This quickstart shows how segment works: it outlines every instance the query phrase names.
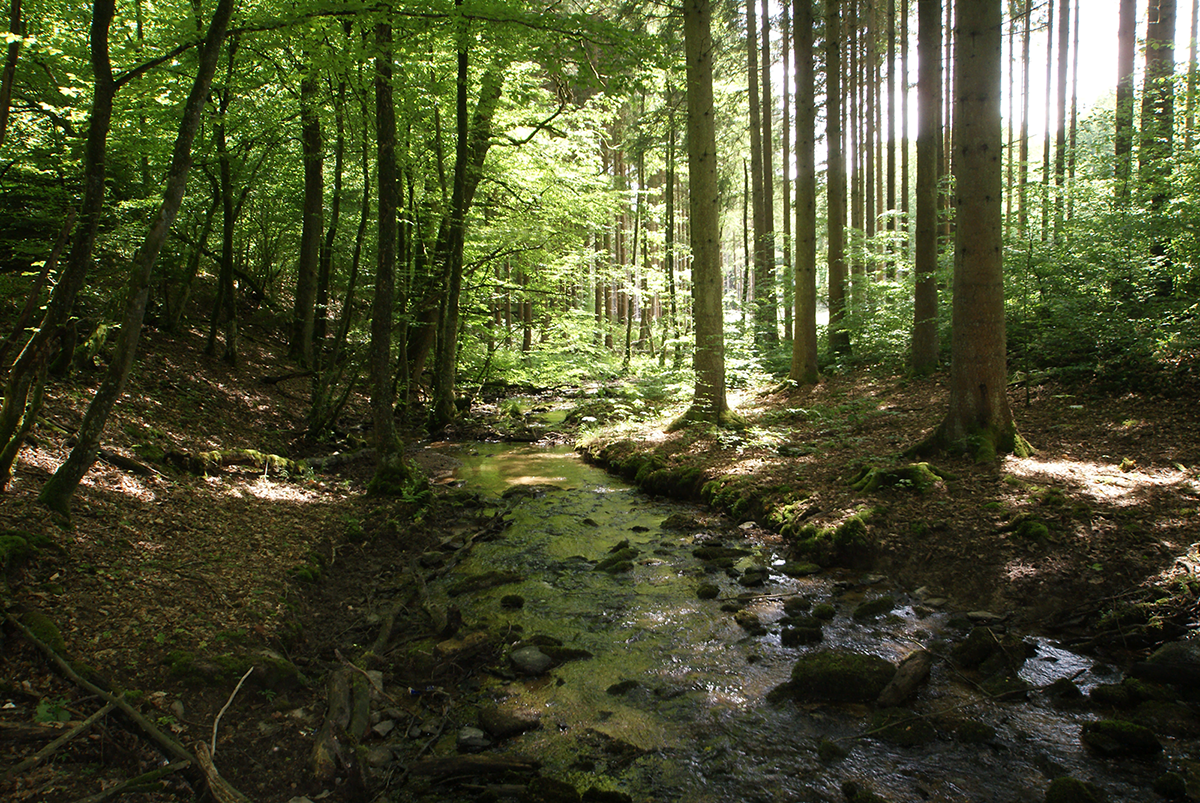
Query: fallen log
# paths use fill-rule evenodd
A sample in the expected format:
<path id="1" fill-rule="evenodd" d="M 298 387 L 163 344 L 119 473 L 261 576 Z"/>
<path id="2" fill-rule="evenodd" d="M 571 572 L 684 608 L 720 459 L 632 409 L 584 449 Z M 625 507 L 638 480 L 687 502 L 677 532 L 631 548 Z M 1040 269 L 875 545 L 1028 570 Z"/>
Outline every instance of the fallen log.
<path id="1" fill-rule="evenodd" d="M 899 665 L 892 679 L 881 692 L 876 704 L 883 709 L 897 706 L 914 695 L 919 687 L 929 676 L 933 662 L 933 655 L 924 649 L 918 649 L 906 657 Z"/>

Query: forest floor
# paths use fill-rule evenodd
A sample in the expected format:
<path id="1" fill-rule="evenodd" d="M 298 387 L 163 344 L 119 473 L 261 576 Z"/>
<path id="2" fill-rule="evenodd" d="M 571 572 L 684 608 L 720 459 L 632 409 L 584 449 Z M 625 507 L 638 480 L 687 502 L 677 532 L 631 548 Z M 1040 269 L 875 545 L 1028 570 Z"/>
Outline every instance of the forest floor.
<path id="1" fill-rule="evenodd" d="M 189 747 L 219 734 L 215 763 L 232 785 L 255 801 L 285 801 L 330 791 L 312 779 L 309 760 L 325 706 L 324 678 L 376 636 L 382 599 L 414 575 L 402 570 L 433 545 L 481 525 L 455 493 L 438 443 L 415 443 L 413 455 L 434 479 L 434 502 L 420 514 L 412 499 L 365 497 L 370 462 L 351 462 L 330 473 L 285 472 L 271 462 L 217 466 L 195 473 L 174 469 L 151 456 L 246 449 L 298 458 L 362 446 L 352 429 L 337 446 L 304 446 L 302 436 L 310 381 L 302 376 L 267 384 L 262 377 L 284 374 L 276 343 L 247 338 L 237 369 L 202 355 L 202 335 L 152 336 L 107 431 L 105 449 L 153 468 L 145 475 L 99 461 L 75 496 L 71 521 L 56 519 L 36 504 L 37 490 L 68 452 L 68 440 L 103 373 L 94 367 L 51 387 L 36 436 L 22 453 L 14 481 L 0 501 L 0 537 L 6 537 L 4 613 L 29 625 L 45 613 L 62 636 L 58 646 L 83 674 L 125 691 L 147 719 Z M 1193 400 L 1107 395 L 1049 384 L 1014 389 L 1012 403 L 1019 428 L 1038 453 L 980 466 L 955 457 L 934 460 L 947 477 L 922 495 L 902 486 L 864 495 L 848 482 L 865 465 L 888 465 L 937 424 L 947 399 L 942 376 L 918 380 L 864 373 L 833 377 L 805 390 L 741 389 L 730 398 L 748 424 L 744 430 L 665 432 L 673 410 L 646 408 L 634 419 L 586 435 L 592 447 L 626 440 L 667 466 L 695 466 L 765 500 L 786 493 L 806 522 L 829 527 L 867 509 L 876 567 L 910 589 L 925 586 L 965 610 L 987 609 L 1031 628 L 1070 627 L 1081 633 L 1160 627 L 1164 639 L 1195 623 L 1200 519 L 1200 410 Z M 95 697 L 62 677 L 9 619 L 0 628 L 0 764 L 6 770 L 100 707 Z M 36 768 L 0 778 L 0 799 L 74 801 L 157 767 L 161 751 L 127 723 L 110 716 Z M 284 659 L 310 680 L 247 687 L 231 697 L 243 667 Z M 138 800 L 187 800 L 195 777 L 176 774 Z M 432 627 L 416 601 L 402 611 L 399 641 Z M 497 433 L 493 421 L 467 421 L 456 437 Z M 365 403 L 354 400 L 343 420 L 360 425 L 367 420 Z M 352 781 L 337 787 L 332 799 L 356 800 Z M 32 549 L 13 549 L 18 534 Z"/>

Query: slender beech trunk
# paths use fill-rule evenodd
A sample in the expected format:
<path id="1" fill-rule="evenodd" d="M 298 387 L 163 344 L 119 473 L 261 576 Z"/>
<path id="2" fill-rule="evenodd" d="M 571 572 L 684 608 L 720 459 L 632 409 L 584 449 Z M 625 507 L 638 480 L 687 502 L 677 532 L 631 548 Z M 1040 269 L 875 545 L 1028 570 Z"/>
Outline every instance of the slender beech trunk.
<path id="1" fill-rule="evenodd" d="M 1023 237 L 1028 228 L 1028 217 L 1029 213 L 1028 194 L 1030 158 L 1029 145 L 1029 132 L 1031 81 L 1031 19 L 1032 13 L 1031 0 L 1024 0 L 1023 10 L 1022 55 L 1021 59 L 1022 69 L 1022 103 L 1020 123 L 1019 165 L 1017 182 L 1018 186 L 1018 227 Z"/>
<path id="2" fill-rule="evenodd" d="M 70 319 L 75 299 L 86 278 L 103 209 L 106 172 L 106 143 L 111 124 L 114 98 L 119 86 L 113 78 L 109 52 L 109 30 L 114 14 L 114 0 L 94 0 L 89 39 L 93 84 L 92 105 L 84 151 L 83 196 L 65 265 L 51 294 L 41 322 L 25 345 L 8 373 L 0 415 L 0 489 L 5 489 L 12 476 L 12 467 L 40 408 L 45 367 L 59 343 L 61 332 Z"/>
<path id="3" fill-rule="evenodd" d="M 757 0 L 746 0 L 746 24 L 748 92 L 751 158 L 750 169 L 753 233 L 751 239 L 753 250 L 753 268 L 749 272 L 751 280 L 746 282 L 744 289 L 750 301 L 747 305 L 754 328 L 755 342 L 761 345 L 765 342 L 765 301 L 762 293 L 761 282 L 768 272 L 766 208 L 764 186 L 764 152 L 769 144 L 763 141 L 762 109 L 759 85 L 760 65 L 758 54 L 759 27 L 757 21 Z"/>
<path id="4" fill-rule="evenodd" d="M 318 267 L 323 226 L 323 161 L 319 106 L 317 98 L 318 84 L 315 65 L 310 63 L 300 82 L 301 145 L 304 180 L 304 198 L 291 338 L 289 349 L 290 356 L 305 366 L 313 365 L 313 337 Z"/>
<path id="5" fill-rule="evenodd" d="M 81 423 L 77 443 L 68 457 L 42 489 L 38 500 L 55 511 L 68 513 L 70 500 L 81 479 L 95 461 L 104 427 L 112 408 L 121 396 L 134 360 L 145 311 L 153 268 L 182 202 L 191 161 L 192 145 L 197 134 L 233 8 L 233 0 L 219 0 L 200 49 L 196 77 L 184 107 L 169 169 L 162 203 L 132 261 L 128 289 L 121 329 L 108 370 Z"/>
<path id="6" fill-rule="evenodd" d="M 11 0 L 10 9 L 10 24 L 9 29 L 10 39 L 6 49 L 3 69 L 0 73 L 0 145 L 5 141 L 10 110 L 11 98 L 23 27 L 21 0 Z"/>
<path id="7" fill-rule="evenodd" d="M 1185 139 L 1185 151 L 1192 151 L 1195 129 L 1195 105 L 1197 91 L 1198 65 L 1198 36 L 1200 36 L 1200 0 L 1192 0 L 1191 9 L 1189 41 L 1189 56 L 1186 86 Z"/>

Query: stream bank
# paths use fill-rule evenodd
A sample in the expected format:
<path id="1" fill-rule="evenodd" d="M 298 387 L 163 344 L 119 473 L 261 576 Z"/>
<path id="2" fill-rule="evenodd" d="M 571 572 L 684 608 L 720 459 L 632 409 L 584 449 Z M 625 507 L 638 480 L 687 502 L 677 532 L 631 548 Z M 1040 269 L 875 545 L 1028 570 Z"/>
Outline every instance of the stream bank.
<path id="1" fill-rule="evenodd" d="M 930 588 L 908 589 L 879 573 L 802 566 L 785 558 L 786 543 L 763 528 L 682 503 L 646 496 L 626 483 L 583 465 L 566 449 L 480 445 L 461 454 L 460 477 L 487 509 L 501 512 L 508 527 L 454 558 L 454 570 L 430 585 L 429 600 L 461 618 L 461 628 L 409 646 L 410 666 L 451 672 L 414 687 L 418 704 L 384 729 L 404 736 L 369 749 L 370 778 L 399 800 L 878 800 L 1013 801 L 1034 799 L 1071 778 L 1123 801 L 1155 801 L 1172 785 L 1195 792 L 1200 777 L 1189 758 L 1200 730 L 1190 703 L 1169 686 L 1124 676 L 1118 667 L 1016 629 L 1012 617 L 983 610 L 962 611 Z M 924 671 L 885 706 L 879 694 L 907 657 L 925 655 Z M 1101 737 L 1143 735 L 1129 719 L 1153 723 L 1157 736 L 1141 757 L 1129 741 L 1097 748 Z"/>

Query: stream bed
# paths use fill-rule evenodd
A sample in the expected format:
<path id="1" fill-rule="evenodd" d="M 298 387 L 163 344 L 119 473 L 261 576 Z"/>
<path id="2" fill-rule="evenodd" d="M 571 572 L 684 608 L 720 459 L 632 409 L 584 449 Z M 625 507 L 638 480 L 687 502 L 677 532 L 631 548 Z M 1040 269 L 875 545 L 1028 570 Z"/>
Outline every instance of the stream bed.
<path id="1" fill-rule="evenodd" d="M 455 706 L 466 712 L 496 705 L 537 718 L 540 727 L 487 745 L 487 754 L 535 756 L 543 774 L 583 790 L 621 791 L 636 801 L 845 801 L 848 781 L 889 801 L 1040 801 L 1053 778 L 1068 775 L 1097 786 L 1113 801 L 1160 801 L 1151 784 L 1168 769 L 1188 776 L 1197 741 L 1163 736 L 1164 754 L 1150 761 L 1099 758 L 1083 747 L 1078 736 L 1085 721 L 1101 718 L 1092 707 L 1058 705 L 1040 690 L 1059 678 L 1069 678 L 1086 694 L 1093 686 L 1120 682 L 1120 672 L 1040 638 L 1026 637 L 1036 648 L 1019 673 L 1035 689 L 1014 702 L 995 702 L 945 659 L 952 642 L 963 639 L 963 612 L 947 610 L 939 600 L 894 587 L 883 577 L 859 573 L 823 572 L 799 579 L 782 574 L 779 539 L 754 525 L 729 521 L 696 506 L 650 497 L 582 461 L 567 448 L 477 444 L 453 454 L 462 463 L 457 479 L 503 508 L 510 525 L 498 538 L 473 545 L 467 557 L 432 592 L 460 608 L 466 626 L 511 633 L 511 643 L 544 636 L 583 657 L 563 661 L 540 676 L 525 676 L 503 664 L 457 695 Z M 933 726 L 933 738 L 908 747 L 869 734 L 873 711 L 866 705 L 769 702 L 770 692 L 788 681 L 797 658 L 813 649 L 842 649 L 877 655 L 895 664 L 919 646 L 936 655 L 932 675 L 907 710 Z M 784 646 L 782 622 L 789 599 L 793 607 L 827 606 L 819 644 Z M 458 577 L 510 571 L 518 581 L 451 597 L 447 590 Z M 747 547 L 731 568 L 702 560 L 693 554 L 701 543 Z M 851 615 L 860 602 L 887 595 L 896 601 L 891 611 L 868 619 Z M 449 729 L 432 754 L 455 754 L 455 739 Z M 737 581 L 750 570 L 766 576 L 763 584 L 748 588 Z M 623 549 L 627 565 L 596 568 Z M 699 599 L 701 585 L 716 585 L 716 599 Z M 466 713 L 454 728 L 473 724 Z"/>

